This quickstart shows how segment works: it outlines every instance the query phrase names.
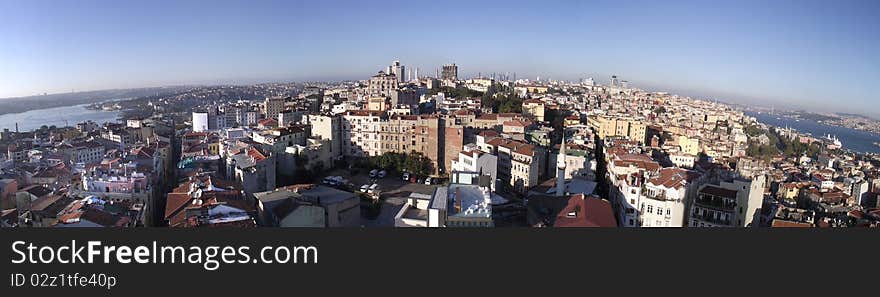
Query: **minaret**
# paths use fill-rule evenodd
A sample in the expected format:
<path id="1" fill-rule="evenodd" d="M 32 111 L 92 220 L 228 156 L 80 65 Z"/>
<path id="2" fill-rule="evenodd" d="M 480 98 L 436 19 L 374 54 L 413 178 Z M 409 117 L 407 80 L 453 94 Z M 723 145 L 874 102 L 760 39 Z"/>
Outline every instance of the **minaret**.
<path id="1" fill-rule="evenodd" d="M 565 184 L 566 158 L 565 149 L 566 145 L 564 131 L 563 133 L 559 153 L 557 157 L 557 165 L 556 196 L 560 197 L 565 195 Z"/>

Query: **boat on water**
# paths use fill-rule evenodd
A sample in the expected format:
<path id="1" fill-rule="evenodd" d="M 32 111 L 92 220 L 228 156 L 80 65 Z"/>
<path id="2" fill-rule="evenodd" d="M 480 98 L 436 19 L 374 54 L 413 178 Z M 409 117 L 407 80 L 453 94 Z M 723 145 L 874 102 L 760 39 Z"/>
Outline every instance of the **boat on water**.
<path id="1" fill-rule="evenodd" d="M 826 134 L 825 139 L 835 146 L 840 147 L 842 147 L 842 143 L 841 142 L 837 137 L 830 134 Z"/>

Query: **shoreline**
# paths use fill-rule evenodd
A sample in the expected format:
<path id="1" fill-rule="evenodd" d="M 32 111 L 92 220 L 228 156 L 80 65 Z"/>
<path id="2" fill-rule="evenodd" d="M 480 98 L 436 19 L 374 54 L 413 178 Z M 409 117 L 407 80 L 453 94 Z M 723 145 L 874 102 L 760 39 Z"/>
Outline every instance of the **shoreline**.
<path id="1" fill-rule="evenodd" d="M 880 154 L 880 147 L 875 143 L 880 141 L 880 134 L 869 131 L 840 126 L 829 125 L 823 122 L 807 119 L 801 119 L 781 114 L 773 114 L 765 112 L 751 111 L 746 111 L 746 115 L 753 117 L 760 123 L 772 127 L 780 129 L 789 128 L 799 133 L 814 138 L 820 139 L 824 137 L 823 133 L 815 133 L 806 127 L 794 127 L 799 123 L 810 123 L 832 129 L 847 129 L 851 132 L 861 133 L 867 135 L 850 134 L 852 135 L 839 135 L 833 134 L 831 135 L 850 137 L 857 137 L 852 139 L 840 140 L 844 143 L 840 150 L 856 154 L 869 155 L 876 155 Z M 758 115 L 774 118 L 778 121 L 795 121 L 790 125 L 777 125 L 758 118 Z M 853 148 L 853 142 L 862 144 L 863 148 L 859 149 Z M 860 136 L 866 136 L 872 138 L 867 140 Z M 850 141 L 852 140 L 860 140 L 858 141 Z M 858 147 L 861 145 L 854 145 Z M 866 143 L 862 142 L 869 141 Z"/>

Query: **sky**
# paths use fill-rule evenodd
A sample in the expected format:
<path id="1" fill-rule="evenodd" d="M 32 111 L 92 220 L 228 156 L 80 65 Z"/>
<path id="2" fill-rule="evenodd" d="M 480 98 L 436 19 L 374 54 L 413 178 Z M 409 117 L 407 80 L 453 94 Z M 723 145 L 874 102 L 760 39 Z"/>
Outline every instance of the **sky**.
<path id="1" fill-rule="evenodd" d="M 783 0 L 761 1 L 411 1 L 192 1 L 0 0 L 0 98 L 47 93 L 188 84 L 238 84 L 287 81 L 365 79 L 395 60 L 429 75 L 443 63 L 457 63 L 462 77 L 493 73 L 517 73 L 517 78 L 573 80 L 590 76 L 605 84 L 614 73 L 639 88 L 714 98 L 730 102 L 858 113 L 880 117 L 874 86 L 880 85 L 880 1 Z"/>

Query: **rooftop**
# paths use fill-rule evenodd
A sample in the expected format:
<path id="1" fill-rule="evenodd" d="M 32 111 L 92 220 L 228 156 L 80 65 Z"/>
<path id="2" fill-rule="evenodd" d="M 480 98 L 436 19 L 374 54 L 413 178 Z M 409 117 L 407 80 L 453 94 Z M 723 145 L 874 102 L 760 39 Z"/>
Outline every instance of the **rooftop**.
<path id="1" fill-rule="evenodd" d="M 723 197 L 734 199 L 736 199 L 737 191 L 727 189 L 712 185 L 705 186 L 700 192 L 701 193 L 709 194 L 714 196 Z"/>
<path id="2" fill-rule="evenodd" d="M 449 203 L 447 204 L 449 216 L 466 217 L 482 217 L 486 218 L 491 217 L 491 198 L 488 189 L 477 186 L 478 185 L 450 184 L 446 192 Z"/>

